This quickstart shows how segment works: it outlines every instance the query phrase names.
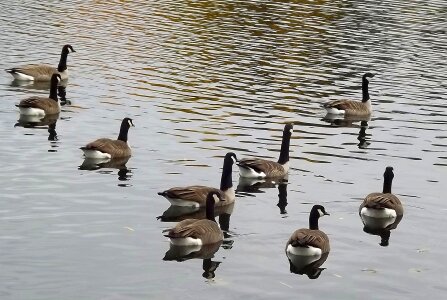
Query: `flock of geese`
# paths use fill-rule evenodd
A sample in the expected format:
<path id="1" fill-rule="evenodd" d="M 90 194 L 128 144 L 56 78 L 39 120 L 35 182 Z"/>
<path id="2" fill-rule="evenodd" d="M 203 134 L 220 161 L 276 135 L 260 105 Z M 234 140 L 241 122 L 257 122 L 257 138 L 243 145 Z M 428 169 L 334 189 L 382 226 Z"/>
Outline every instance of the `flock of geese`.
<path id="1" fill-rule="evenodd" d="M 206 217 L 185 219 L 172 228 L 162 231 L 174 247 L 194 247 L 195 251 L 203 247 L 209 248 L 220 244 L 224 238 L 223 231 L 215 221 L 215 209 L 233 204 L 235 197 L 232 178 L 233 164 L 237 164 L 241 178 L 248 178 L 264 180 L 280 179 L 287 176 L 289 169 L 289 148 L 294 124 L 285 124 L 278 161 L 274 161 L 258 158 L 247 158 L 239 159 L 231 152 L 225 155 L 219 188 L 197 185 L 182 187 L 173 187 L 158 194 L 164 197 L 175 207 L 183 207 L 204 208 Z M 31 97 L 21 100 L 17 106 L 21 115 L 42 118 L 60 113 L 60 104 L 58 100 L 57 89 L 60 82 L 68 78 L 67 63 L 68 54 L 75 52 L 71 45 L 64 45 L 57 68 L 50 65 L 38 64 L 20 66 L 5 70 L 19 81 L 50 81 L 50 90 L 49 97 Z M 329 238 L 319 227 L 319 218 L 329 214 L 322 205 L 313 205 L 309 215 L 309 227 L 295 230 L 286 243 L 285 251 L 292 267 L 308 274 L 309 278 L 319 277 L 318 269 L 325 261 L 330 250 Z M 381 246 L 388 246 L 389 231 L 397 226 L 403 215 L 403 208 L 401 202 L 391 191 L 392 181 L 394 176 L 392 167 L 387 167 L 384 174 L 383 189 L 381 193 L 372 193 L 366 196 L 359 208 L 359 214 L 364 224 L 365 232 L 379 232 L 382 238 Z M 132 154 L 128 141 L 128 130 L 134 126 L 132 118 L 123 118 L 117 139 L 100 138 L 80 148 L 83 152 L 86 159 L 106 161 L 116 159 L 129 158 Z M 367 73 L 362 76 L 362 101 L 342 100 L 331 101 L 323 105 L 328 114 L 344 117 L 366 117 L 373 113 L 368 89 L 369 79 L 375 75 Z"/>

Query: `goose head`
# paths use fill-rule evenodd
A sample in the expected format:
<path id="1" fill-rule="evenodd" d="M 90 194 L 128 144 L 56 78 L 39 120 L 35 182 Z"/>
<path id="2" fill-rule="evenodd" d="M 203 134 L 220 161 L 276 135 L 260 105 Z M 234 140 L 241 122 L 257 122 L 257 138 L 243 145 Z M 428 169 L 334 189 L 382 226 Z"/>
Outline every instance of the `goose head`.
<path id="1" fill-rule="evenodd" d="M 224 160 L 224 164 L 226 163 L 232 165 L 238 161 L 235 153 L 231 152 L 228 152 L 225 156 Z"/>
<path id="2" fill-rule="evenodd" d="M 62 49 L 62 53 L 68 54 L 69 53 L 76 52 L 71 45 L 67 44 L 65 45 L 64 45 Z"/>

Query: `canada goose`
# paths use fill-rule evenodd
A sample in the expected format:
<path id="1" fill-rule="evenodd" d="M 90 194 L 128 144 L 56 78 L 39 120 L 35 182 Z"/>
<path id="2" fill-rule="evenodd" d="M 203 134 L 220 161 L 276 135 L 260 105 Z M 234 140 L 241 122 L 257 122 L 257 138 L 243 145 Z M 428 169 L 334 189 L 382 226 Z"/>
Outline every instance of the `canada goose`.
<path id="1" fill-rule="evenodd" d="M 127 142 L 128 138 L 128 132 L 129 128 L 134 126 L 132 119 L 128 118 L 124 118 L 121 123 L 120 132 L 117 140 L 114 140 L 106 138 L 101 138 L 89 143 L 86 146 L 79 148 L 84 152 L 85 158 L 96 159 L 127 157 L 131 157 L 131 149 Z"/>
<path id="2" fill-rule="evenodd" d="M 51 82 L 50 93 L 48 98 L 35 96 L 31 97 L 21 100 L 19 104 L 16 105 L 19 109 L 21 115 L 35 115 L 39 116 L 59 114 L 60 110 L 60 106 L 58 102 L 57 90 L 57 86 L 62 77 L 58 74 L 53 74 L 51 78 Z"/>
<path id="3" fill-rule="evenodd" d="M 241 177 L 254 178 L 261 178 L 282 177 L 288 174 L 289 166 L 289 154 L 290 140 L 293 130 L 293 124 L 286 124 L 284 128 L 283 133 L 281 149 L 279 158 L 277 163 L 273 161 L 257 158 L 249 158 L 240 160 L 237 165 L 239 166 L 240 174 Z"/>
<path id="4" fill-rule="evenodd" d="M 75 52 L 72 46 L 67 44 L 63 46 L 59 63 L 57 68 L 51 66 L 46 64 L 33 64 L 16 67 L 10 69 L 6 69 L 6 72 L 10 73 L 14 78 L 15 80 L 32 81 L 50 81 L 54 73 L 60 74 L 62 80 L 68 79 L 67 64 L 67 57 L 70 52 Z"/>
<path id="5" fill-rule="evenodd" d="M 235 197 L 232 180 L 232 165 L 237 162 L 237 158 L 235 154 L 230 152 L 225 155 L 220 185 L 220 189 L 199 185 L 183 187 L 174 187 L 157 194 L 166 198 L 172 205 L 183 206 L 190 206 L 201 207 L 205 206 L 207 196 L 209 192 L 214 192 L 219 194 L 221 199 L 226 202 L 220 202 L 216 205 L 227 205 L 234 201 Z"/>
<path id="6" fill-rule="evenodd" d="M 207 193 L 206 202 L 206 215 L 207 219 L 187 219 L 180 222 L 173 228 L 162 231 L 164 232 L 168 232 L 165 236 L 170 238 L 172 244 L 180 246 L 187 246 L 213 244 L 223 240 L 223 233 L 216 222 L 214 215 L 214 207 L 216 202 L 224 201 L 221 197 L 220 193 L 215 191 L 211 191 Z"/>
<path id="7" fill-rule="evenodd" d="M 393 167 L 386 167 L 386 169 L 383 176 L 384 176 L 383 193 L 372 193 L 366 196 L 359 208 L 359 212 L 361 216 L 376 218 L 395 218 L 398 216 L 403 215 L 403 207 L 399 199 L 394 195 L 391 192 L 392 181 L 394 177 Z"/>
<path id="8" fill-rule="evenodd" d="M 349 100 L 335 100 L 324 104 L 323 107 L 327 110 L 328 114 L 343 114 L 346 116 L 362 116 L 371 115 L 372 111 L 371 103 L 368 90 L 368 86 L 369 82 L 367 78 L 371 78 L 375 76 L 371 73 L 365 73 L 362 78 L 362 92 L 363 96 L 361 102 L 357 101 Z"/>
<path id="9" fill-rule="evenodd" d="M 325 215 L 329 215 L 325 210 L 324 206 L 318 205 L 314 205 L 310 211 L 309 222 L 309 229 L 304 228 L 296 230 L 289 239 L 286 246 L 286 252 L 287 256 L 291 255 L 300 256 L 319 256 L 330 251 L 329 240 L 327 236 L 323 231 L 319 230 L 318 223 L 319 218 Z"/>

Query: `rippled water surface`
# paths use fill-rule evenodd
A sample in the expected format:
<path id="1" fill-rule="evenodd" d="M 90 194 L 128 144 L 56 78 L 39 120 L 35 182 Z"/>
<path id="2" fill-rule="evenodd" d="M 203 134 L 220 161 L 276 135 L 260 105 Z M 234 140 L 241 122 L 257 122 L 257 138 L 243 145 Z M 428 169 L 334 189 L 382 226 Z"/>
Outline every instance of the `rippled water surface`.
<path id="1" fill-rule="evenodd" d="M 0 76 L 0 128 L 2 167 L 0 210 L 0 299 L 154 299 L 195 298 L 306 299 L 408 299 L 426 297 L 439 300 L 447 290 L 445 273 L 447 238 L 445 231 L 447 160 L 446 2 L 442 0 L 420 1 L 165 1 L 4 1 L 0 3 L 0 70 L 24 63 L 46 62 L 57 65 L 62 44 L 71 43 L 77 52 L 68 56 L 70 78 L 66 87 L 66 101 L 55 127 L 14 126 L 19 118 L 15 105 L 23 97 L 48 94 L 48 86 L 15 83 L 5 71 Z M 203 260 L 169 261 L 169 241 L 160 233 L 177 220 L 167 201 L 155 193 L 175 185 L 199 184 L 218 186 L 224 153 L 232 151 L 240 157 L 256 156 L 277 159 L 285 122 L 295 123 L 291 144 L 291 168 L 287 183 L 266 182 L 251 186 L 239 181 L 237 170 L 232 173 L 237 196 L 234 206 L 220 213 L 220 222 L 230 227 L 226 239 Z M 332 216 L 321 219 L 320 226 L 331 239 L 331 250 L 320 276 L 314 280 L 292 272 L 283 248 L 293 230 L 307 226 L 308 212 L 314 203 L 323 204 Z M 393 191 L 404 202 L 405 214 L 398 227 L 392 231 L 388 247 L 380 247 L 380 236 L 367 234 L 358 215 L 358 207 L 365 194 L 381 190 L 383 170 L 391 164 L 395 172 Z M 116 137 L 122 117 L 132 117 L 136 126 L 128 133 L 134 156 L 127 162 L 100 166 L 84 165 L 79 147 L 97 137 Z M 361 99 L 361 76 L 367 71 L 375 74 L 369 85 L 374 112 L 371 119 L 362 123 L 349 120 L 326 121 L 320 105 L 332 99 Z"/>

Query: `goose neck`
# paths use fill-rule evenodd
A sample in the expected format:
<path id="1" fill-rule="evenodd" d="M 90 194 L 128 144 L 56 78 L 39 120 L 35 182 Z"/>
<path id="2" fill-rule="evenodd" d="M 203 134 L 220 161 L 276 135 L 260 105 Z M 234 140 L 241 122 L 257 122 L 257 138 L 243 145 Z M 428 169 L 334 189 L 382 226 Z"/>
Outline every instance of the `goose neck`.
<path id="1" fill-rule="evenodd" d="M 57 70 L 59 71 L 57 72 L 62 72 L 66 70 L 67 68 L 67 63 L 68 51 L 66 51 L 62 50 L 61 56 L 60 59 Z"/>
<path id="2" fill-rule="evenodd" d="M 368 89 L 369 81 L 368 81 L 365 76 L 362 80 L 362 102 L 365 102 L 369 100 L 370 98 Z"/>
<path id="3" fill-rule="evenodd" d="M 288 132 L 284 132 L 281 146 L 280 155 L 278 161 L 279 164 L 283 165 L 289 161 L 289 157 L 290 139 L 290 133 Z"/>
<path id="4" fill-rule="evenodd" d="M 50 98 L 56 101 L 57 103 L 58 99 L 57 90 L 58 84 L 58 80 L 56 79 L 55 81 L 54 78 L 51 82 L 49 98 Z"/>
<path id="5" fill-rule="evenodd" d="M 127 123 L 127 121 L 123 121 L 120 128 L 120 132 L 118 138 L 118 140 L 120 140 L 124 142 L 127 142 L 128 138 L 128 134 L 129 126 Z"/>
<path id="6" fill-rule="evenodd" d="M 229 189 L 233 186 L 232 179 L 232 168 L 233 162 L 231 158 L 229 159 L 225 159 L 224 161 L 223 168 L 220 185 L 220 189 L 221 191 L 225 191 Z"/>

